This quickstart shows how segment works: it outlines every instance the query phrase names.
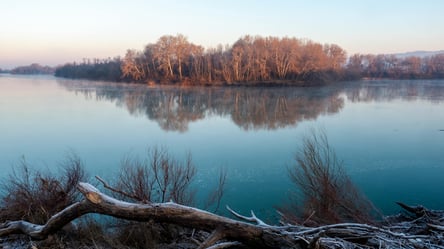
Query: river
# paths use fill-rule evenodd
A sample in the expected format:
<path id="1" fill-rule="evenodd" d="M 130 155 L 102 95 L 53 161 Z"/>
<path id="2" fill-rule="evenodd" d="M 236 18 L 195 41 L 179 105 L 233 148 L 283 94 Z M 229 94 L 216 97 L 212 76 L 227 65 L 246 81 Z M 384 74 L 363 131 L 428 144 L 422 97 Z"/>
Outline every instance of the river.
<path id="1" fill-rule="evenodd" d="M 0 177 L 7 177 L 23 158 L 36 169 L 51 170 L 69 153 L 73 151 L 82 158 L 92 183 L 99 185 L 93 176 L 98 175 L 111 181 L 118 173 L 121 160 L 129 156 L 143 158 L 151 147 L 166 147 L 171 154 L 181 160 L 190 151 L 198 171 L 194 186 L 201 197 L 216 181 L 220 168 L 227 170 L 227 184 L 222 204 L 244 213 L 252 209 L 259 215 L 269 217 L 276 215 L 273 207 L 287 201 L 294 187 L 287 175 L 287 168 L 294 164 L 294 154 L 300 147 L 302 137 L 313 129 L 324 129 L 332 146 L 355 184 L 386 214 L 398 211 L 395 201 L 401 201 L 412 205 L 421 204 L 433 209 L 444 209 L 442 194 L 444 187 L 444 80 L 380 80 L 339 83 L 322 87 L 292 88 L 192 87 L 151 86 L 61 79 L 50 76 L 15 76 L 0 73 Z"/>

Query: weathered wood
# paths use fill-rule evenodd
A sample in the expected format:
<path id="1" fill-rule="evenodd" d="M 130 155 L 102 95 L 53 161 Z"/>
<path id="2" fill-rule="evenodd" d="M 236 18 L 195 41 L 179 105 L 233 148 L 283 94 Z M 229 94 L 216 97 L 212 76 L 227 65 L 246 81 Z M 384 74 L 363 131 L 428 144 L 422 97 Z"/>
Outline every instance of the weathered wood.
<path id="1" fill-rule="evenodd" d="M 78 190 L 84 195 L 85 199 L 68 207 L 55 215 L 44 225 L 38 225 L 23 221 L 18 221 L 6 222 L 0 226 L 0 236 L 4 236 L 12 234 L 25 234 L 36 240 L 44 239 L 50 234 L 55 232 L 73 220 L 85 214 L 90 213 L 102 214 L 129 220 L 144 221 L 152 220 L 159 222 L 171 223 L 187 227 L 195 228 L 200 230 L 211 231 L 217 230 L 221 233 L 218 238 L 239 241 L 253 246 L 262 247 L 296 246 L 293 244 L 289 244 L 284 240 L 285 236 L 279 237 L 275 240 L 263 237 L 268 233 L 262 227 L 216 215 L 203 210 L 181 205 L 173 202 L 161 203 L 140 204 L 121 201 L 113 198 L 102 193 L 93 186 L 87 183 L 79 183 Z"/>
<path id="2" fill-rule="evenodd" d="M 371 248 L 391 247 L 396 248 L 444 248 L 443 244 L 444 216 L 442 212 L 428 210 L 422 207 L 410 207 L 406 205 L 406 210 L 416 213 L 426 213 L 424 219 L 403 220 L 395 224 L 389 224 L 384 227 L 379 227 L 365 224 L 351 223 L 334 224 L 317 227 L 308 227 L 292 225 L 278 226 L 272 226 L 265 223 L 251 213 L 251 217 L 243 216 L 229 209 L 240 221 L 216 215 L 206 211 L 170 202 L 164 203 L 154 203 L 140 204 L 121 201 L 104 194 L 88 183 L 79 183 L 78 189 L 83 195 L 85 199 L 66 208 L 53 216 L 43 225 L 33 224 L 23 220 L 6 222 L 0 225 L 0 237 L 16 234 L 24 234 L 35 240 L 41 240 L 54 233 L 73 220 L 87 213 L 96 213 L 129 220 L 144 221 L 152 220 L 156 222 L 169 223 L 211 232 L 211 236 L 198 247 L 203 248 L 207 247 L 220 248 L 241 243 L 256 248 L 306 248 L 311 247 L 334 248 L 338 247 Z M 411 232 L 409 225 L 423 223 L 426 230 L 414 233 Z M 429 219 L 433 216 L 437 219 Z M 245 221 L 253 222 L 252 224 Z"/>
<path id="3" fill-rule="evenodd" d="M 35 224 L 27 222 L 22 220 L 18 221 L 12 221 L 6 222 L 0 225 L 0 237 L 6 236 L 12 234 L 25 234 L 29 236 L 33 239 L 40 240 L 47 238 L 48 235 L 52 234 L 61 229 L 67 224 L 73 220 L 85 214 L 94 212 L 92 206 L 89 201 L 85 200 L 73 204 L 69 206 L 53 216 L 48 220 L 46 224 L 42 225 Z"/>

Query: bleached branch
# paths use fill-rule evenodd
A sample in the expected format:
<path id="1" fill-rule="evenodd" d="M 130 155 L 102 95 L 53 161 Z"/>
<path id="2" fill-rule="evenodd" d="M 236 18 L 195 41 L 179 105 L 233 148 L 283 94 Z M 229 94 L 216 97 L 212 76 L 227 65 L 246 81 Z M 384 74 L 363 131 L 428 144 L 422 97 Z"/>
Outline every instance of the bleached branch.
<path id="1" fill-rule="evenodd" d="M 233 247 L 240 246 L 243 244 L 239 242 L 220 242 L 222 243 L 218 243 L 212 246 L 205 248 L 208 249 L 221 249 Z"/>
<path id="2" fill-rule="evenodd" d="M 244 216 L 236 212 L 227 205 L 226 207 L 230 213 L 231 213 L 238 218 L 242 220 L 244 220 L 256 223 L 259 226 L 267 227 L 271 227 L 271 226 L 267 224 L 258 218 L 256 216 L 252 210 L 251 213 L 251 217 Z"/>

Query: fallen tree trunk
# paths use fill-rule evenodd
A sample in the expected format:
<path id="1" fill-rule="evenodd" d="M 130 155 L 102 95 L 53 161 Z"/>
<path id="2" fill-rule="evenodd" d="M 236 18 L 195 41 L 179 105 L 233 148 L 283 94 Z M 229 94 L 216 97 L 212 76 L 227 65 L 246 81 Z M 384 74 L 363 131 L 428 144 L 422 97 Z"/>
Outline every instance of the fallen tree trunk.
<path id="1" fill-rule="evenodd" d="M 102 193 L 93 186 L 87 183 L 80 183 L 78 186 L 79 191 L 85 196 L 85 199 L 70 206 L 53 216 L 48 221 L 45 225 L 40 225 L 34 224 L 24 221 L 13 221 L 2 224 L 0 231 L 0 236 L 5 236 L 11 234 L 25 234 L 34 239 L 41 240 L 60 229 L 71 221 L 87 213 L 94 213 L 107 215 L 128 220 L 143 221 L 153 220 L 157 222 L 165 222 L 207 231 L 217 231 L 212 234 L 214 238 L 224 239 L 239 241 L 243 243 L 257 247 L 293 247 L 297 245 L 286 240 L 287 235 L 273 236 L 274 230 L 267 226 L 259 226 L 235 220 L 220 216 L 198 209 L 173 203 L 174 202 L 161 203 L 139 204 L 120 201 Z M 209 239 L 214 240 L 211 236 Z"/>
<path id="2" fill-rule="evenodd" d="M 198 248 L 235 245 L 243 244 L 255 248 L 314 248 L 318 247 L 327 248 L 347 247 L 360 248 L 384 248 L 388 247 L 405 248 L 431 247 L 438 248 L 443 248 L 443 213 L 422 210 L 426 215 L 436 214 L 439 219 L 433 220 L 428 219 L 424 230 L 409 233 L 409 222 L 405 221 L 395 224 L 389 224 L 384 227 L 378 227 L 365 224 L 347 223 L 328 225 L 314 228 L 294 225 L 271 226 L 258 219 L 252 211 L 251 217 L 243 216 L 229 209 L 235 216 L 244 221 L 240 221 L 216 215 L 203 210 L 177 204 L 172 202 L 140 204 L 120 201 L 102 193 L 93 186 L 87 183 L 79 183 L 78 188 L 85 198 L 81 201 L 73 204 L 53 216 L 43 225 L 33 224 L 23 220 L 6 222 L 0 225 L 0 237 L 16 234 L 24 234 L 36 240 L 42 240 L 54 233 L 73 220 L 87 213 L 97 213 L 129 220 L 142 221 L 152 220 L 156 222 L 169 223 L 210 232 L 211 234 Z M 415 222 L 422 218 L 416 216 L 421 214 L 421 209 L 410 207 L 415 213 Z"/>

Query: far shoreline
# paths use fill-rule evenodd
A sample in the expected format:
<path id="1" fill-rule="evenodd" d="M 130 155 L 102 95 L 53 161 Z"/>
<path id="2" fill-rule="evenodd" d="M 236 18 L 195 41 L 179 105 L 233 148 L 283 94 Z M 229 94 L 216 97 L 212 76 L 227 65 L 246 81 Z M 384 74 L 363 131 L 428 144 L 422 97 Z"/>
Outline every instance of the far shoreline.
<path id="1" fill-rule="evenodd" d="M 93 79 L 80 77 L 80 78 L 57 76 L 55 74 L 41 73 L 22 73 L 0 72 L 0 76 L 6 75 L 7 76 L 30 76 L 39 77 L 50 76 L 57 79 L 80 80 L 92 81 L 105 83 L 126 85 L 127 84 L 154 87 L 177 87 L 184 88 L 205 87 L 203 88 L 212 87 L 239 87 L 252 88 L 256 87 L 275 88 L 290 88 L 294 87 L 301 88 L 314 87 L 331 86 L 337 84 L 351 82 L 367 82 L 384 80 L 393 81 L 427 80 L 443 80 L 444 78 L 438 77 L 399 78 L 381 77 L 362 77 L 358 78 L 354 77 L 341 78 L 332 80 L 315 80 L 311 81 L 291 80 L 280 80 L 237 82 L 197 82 L 195 83 L 188 79 L 181 82 L 170 80 L 172 81 L 156 81 L 158 82 L 150 81 L 146 82 L 126 81 L 116 81 L 105 79 Z"/>

